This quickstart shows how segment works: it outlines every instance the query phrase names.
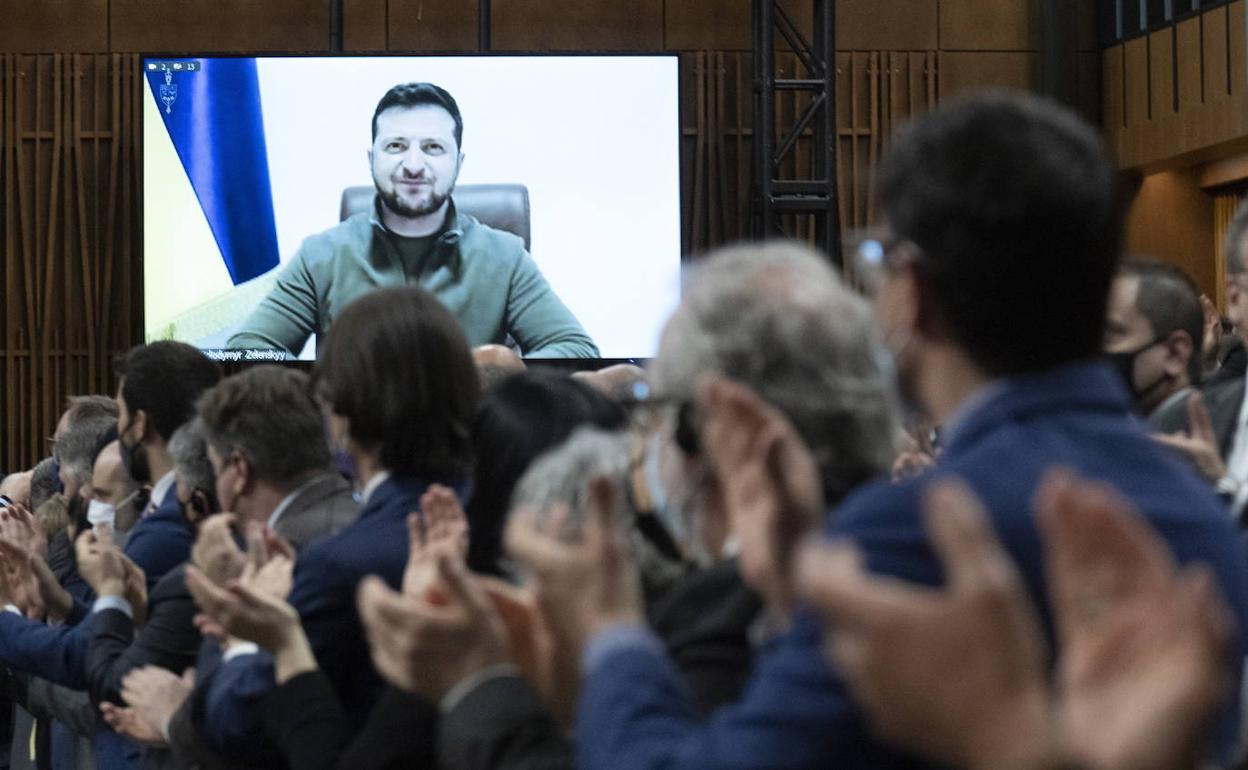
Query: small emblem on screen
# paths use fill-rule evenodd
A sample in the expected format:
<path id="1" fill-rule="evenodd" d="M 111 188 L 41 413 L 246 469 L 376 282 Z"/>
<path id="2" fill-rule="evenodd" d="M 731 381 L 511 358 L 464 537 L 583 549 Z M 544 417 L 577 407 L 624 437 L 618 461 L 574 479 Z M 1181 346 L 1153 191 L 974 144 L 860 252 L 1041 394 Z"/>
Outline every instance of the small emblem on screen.
<path id="1" fill-rule="evenodd" d="M 159 92 L 160 100 L 165 106 L 167 114 L 170 114 L 172 105 L 176 101 L 178 93 L 178 86 L 172 82 L 173 74 L 171 70 L 165 69 L 165 83 L 160 85 Z"/>

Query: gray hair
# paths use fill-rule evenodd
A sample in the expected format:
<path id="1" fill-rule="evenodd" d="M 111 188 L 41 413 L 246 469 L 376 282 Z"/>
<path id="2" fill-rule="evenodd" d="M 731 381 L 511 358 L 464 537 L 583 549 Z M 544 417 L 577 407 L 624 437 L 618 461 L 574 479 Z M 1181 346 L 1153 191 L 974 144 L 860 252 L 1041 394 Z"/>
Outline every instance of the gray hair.
<path id="1" fill-rule="evenodd" d="M 111 431 L 115 431 L 117 424 L 116 418 L 105 416 L 98 416 L 80 420 L 70 425 L 63 436 L 57 441 L 56 452 L 60 463 L 69 475 L 83 485 L 90 484 L 93 464 L 99 452 L 106 444 L 105 440 Z"/>
<path id="2" fill-rule="evenodd" d="M 1226 274 L 1233 275 L 1248 270 L 1248 265 L 1245 265 L 1245 251 L 1248 247 L 1248 201 L 1238 207 L 1232 219 L 1228 225 L 1224 238 L 1224 257 Z"/>
<path id="3" fill-rule="evenodd" d="M 513 493 L 511 510 L 528 509 L 540 516 L 545 515 L 556 505 L 566 505 L 570 514 L 561 536 L 575 536 L 580 533 L 588 507 L 589 481 L 601 475 L 612 479 L 624 489 L 628 481 L 630 466 L 629 440 L 625 434 L 608 432 L 592 427 L 580 427 L 564 443 L 539 456 L 529 467 L 517 483 Z M 649 591 L 661 591 L 684 573 L 682 565 L 664 555 L 642 535 L 636 526 L 630 526 L 627 533 L 639 566 L 643 582 Z M 628 502 L 627 521 L 634 522 L 637 514 Z"/>
<path id="4" fill-rule="evenodd" d="M 714 372 L 748 385 L 764 400 L 785 414 L 814 453 L 829 503 L 834 503 L 855 486 L 888 468 L 893 458 L 896 415 L 894 384 L 881 362 L 868 304 L 840 280 L 828 263 L 807 247 L 788 242 L 733 246 L 712 254 L 688 273 L 682 303 L 665 327 L 658 355 L 652 364 L 652 385 L 656 395 L 683 401 L 692 399 L 698 379 Z"/>
<path id="5" fill-rule="evenodd" d="M 36 511 L 49 499 L 55 494 L 57 478 L 56 464 L 53 458 L 45 458 L 33 468 L 30 483 L 31 510 Z"/>
<path id="6" fill-rule="evenodd" d="M 211 493 L 215 496 L 215 474 L 207 453 L 206 431 L 199 417 L 185 423 L 172 434 L 168 448 L 174 462 L 176 477 L 190 490 L 201 490 Z"/>

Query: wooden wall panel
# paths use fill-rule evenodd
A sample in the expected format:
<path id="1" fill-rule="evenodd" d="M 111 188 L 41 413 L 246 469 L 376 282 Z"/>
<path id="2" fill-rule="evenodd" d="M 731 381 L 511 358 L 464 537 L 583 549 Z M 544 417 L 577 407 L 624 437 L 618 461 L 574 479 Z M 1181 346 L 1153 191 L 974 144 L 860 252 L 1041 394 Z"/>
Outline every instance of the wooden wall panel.
<path id="1" fill-rule="evenodd" d="M 493 45 L 496 50 L 585 51 L 632 51 L 661 50 L 663 46 L 663 0 L 546 0 L 538 4 L 530 0 L 494 0 L 492 9 Z"/>
<path id="2" fill-rule="evenodd" d="M 986 50 L 1005 51 L 1038 50 L 1039 26 L 1037 21 L 1037 0 L 994 0 L 988 3 L 981 0 L 941 0 L 939 7 L 939 41 L 941 50 Z"/>
<path id="3" fill-rule="evenodd" d="M 1149 115 L 1152 120 L 1161 120 L 1176 113 L 1175 105 L 1176 101 L 1174 70 L 1175 65 L 1174 54 L 1174 35 L 1171 30 L 1163 30 L 1148 35 L 1149 99 Z"/>
<path id="4" fill-rule="evenodd" d="M 1200 189 L 1198 174 L 1191 168 L 1147 175 L 1127 217 L 1126 247 L 1129 252 L 1146 254 L 1171 261 L 1186 270 L 1204 293 L 1215 297 L 1217 288 L 1216 271 L 1213 256 L 1213 198 Z"/>
<path id="5" fill-rule="evenodd" d="M 1101 99 L 1102 107 L 1102 125 L 1109 130 L 1111 136 L 1116 136 L 1118 130 L 1125 126 L 1125 113 L 1124 108 L 1125 94 L 1124 53 L 1122 45 L 1105 50 L 1101 55 L 1102 89 Z"/>
<path id="6" fill-rule="evenodd" d="M 1215 101 L 1230 95 L 1227 37 L 1228 32 L 1226 7 L 1222 7 L 1202 14 L 1202 52 L 1204 80 L 1204 92 L 1206 101 Z"/>
<path id="7" fill-rule="evenodd" d="M 386 14 L 387 4 L 386 0 L 343 0 L 343 48 L 348 51 L 381 51 L 387 49 L 387 19 Z"/>
<path id="8" fill-rule="evenodd" d="M 4 304 L 0 337 L 0 412 L 5 420 L 0 436 L 0 468 L 26 467 L 43 454 L 45 440 L 67 395 L 79 393 L 108 393 L 113 389 L 110 360 L 142 337 L 139 246 L 139 206 L 138 109 L 142 83 L 137 57 L 117 55 L 0 56 L 0 246 L 3 250 Z"/>
<path id="9" fill-rule="evenodd" d="M 1150 103 L 1148 44 L 1147 38 L 1139 38 L 1126 42 L 1124 51 L 1125 125 L 1138 125 L 1149 119 Z"/>
<path id="10" fill-rule="evenodd" d="M 933 0 L 840 0 L 837 4 L 837 50 L 935 50 L 938 46 L 937 2 Z"/>
<path id="11" fill-rule="evenodd" d="M 995 87 L 1026 89 L 1034 89 L 1038 82 L 1038 54 L 1026 52 L 958 52 L 940 51 L 939 56 L 939 91 L 941 100 L 964 91 Z"/>
<path id="12" fill-rule="evenodd" d="M 751 4 L 744 2 L 725 3 L 720 0 L 682 0 L 678 2 L 664 2 L 665 45 L 670 50 L 723 50 L 746 51 L 752 48 Z"/>
<path id="13" fill-rule="evenodd" d="M 83 52 L 108 50 L 108 0 L 0 0 L 0 53 L 13 52 Z"/>
<path id="14" fill-rule="evenodd" d="M 394 50 L 445 52 L 478 51 L 478 0 L 388 0 L 386 6 L 389 10 L 387 48 Z M 499 34 L 497 24 L 493 34 L 496 48 Z M 493 7 L 497 8 L 503 4 L 495 2 Z"/>
<path id="15" fill-rule="evenodd" d="M 124 52 L 288 52 L 329 50 L 328 3 L 324 0 L 227 0 L 168 2 L 164 0 L 110 0 L 111 51 Z"/>
<path id="16" fill-rule="evenodd" d="M 1203 88 L 1201 24 L 1201 20 L 1197 17 L 1179 23 L 1176 27 L 1176 46 L 1175 57 L 1177 62 L 1178 78 L 1177 86 L 1180 112 L 1187 112 L 1198 107 L 1204 100 Z"/>

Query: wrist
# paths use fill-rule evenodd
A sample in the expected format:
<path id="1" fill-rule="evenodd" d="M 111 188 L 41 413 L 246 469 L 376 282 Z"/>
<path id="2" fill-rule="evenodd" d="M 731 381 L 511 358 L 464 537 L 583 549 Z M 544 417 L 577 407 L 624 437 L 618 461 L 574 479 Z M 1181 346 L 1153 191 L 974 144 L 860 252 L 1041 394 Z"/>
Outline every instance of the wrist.
<path id="1" fill-rule="evenodd" d="M 70 594 L 58 585 L 44 597 L 44 601 L 48 618 L 56 622 L 63 621 L 73 608 L 73 600 Z"/>
<path id="2" fill-rule="evenodd" d="M 274 651 L 275 678 L 276 684 L 281 685 L 300 674 L 317 669 L 317 664 L 309 643 L 301 627 L 297 623 L 290 633 L 283 634 Z"/>
<path id="3" fill-rule="evenodd" d="M 101 580 L 96 588 L 96 594 L 101 597 L 106 596 L 124 597 L 125 593 L 125 584 L 124 580 L 109 579 Z"/>
<path id="4" fill-rule="evenodd" d="M 1015 709 L 997 713 L 998 719 L 990 720 L 978 734 L 980 739 L 968 764 L 974 770 L 1047 770 L 1066 766 L 1059 736 L 1060 731 L 1047 694 L 1041 688 L 1022 697 Z"/>

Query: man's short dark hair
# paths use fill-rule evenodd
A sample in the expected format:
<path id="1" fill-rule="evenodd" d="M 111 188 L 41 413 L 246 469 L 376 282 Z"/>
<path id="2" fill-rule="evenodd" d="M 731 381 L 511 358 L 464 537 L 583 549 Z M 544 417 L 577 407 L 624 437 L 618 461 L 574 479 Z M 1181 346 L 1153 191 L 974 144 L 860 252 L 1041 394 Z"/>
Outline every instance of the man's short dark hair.
<path id="1" fill-rule="evenodd" d="M 54 459 L 50 457 L 42 460 L 33 468 L 30 483 L 30 510 L 35 511 L 56 493 L 57 473 L 57 465 Z"/>
<path id="2" fill-rule="evenodd" d="M 372 119 L 372 139 L 376 141 L 378 118 L 381 113 L 390 108 L 409 108 L 425 106 L 435 106 L 444 109 L 454 120 L 454 134 L 457 148 L 462 149 L 463 122 L 457 103 L 448 91 L 434 84 L 423 82 L 414 82 L 393 86 L 378 103 Z"/>
<path id="3" fill-rule="evenodd" d="M 1248 250 L 1248 201 L 1240 204 L 1227 228 L 1224 238 L 1225 271 L 1229 275 L 1241 273 L 1248 269 L 1244 262 L 1245 250 Z"/>
<path id="4" fill-rule="evenodd" d="M 351 437 L 362 446 L 378 452 L 383 467 L 397 473 L 457 477 L 467 473 L 472 457 L 469 430 L 479 392 L 479 383 L 469 348 L 458 321 L 429 291 L 416 287 L 396 287 L 374 290 L 351 303 L 334 322 L 312 374 L 318 396 L 337 414 L 349 419 Z"/>
<path id="5" fill-rule="evenodd" d="M 134 347 L 116 364 L 116 375 L 123 379 L 121 393 L 131 414 L 143 409 L 157 434 L 167 442 L 177 428 L 194 416 L 196 402 L 202 393 L 221 379 L 221 368 L 192 345 L 175 341 L 161 341 Z"/>
<path id="6" fill-rule="evenodd" d="M 881 170 L 882 211 L 893 232 L 920 247 L 916 270 L 936 313 L 977 366 L 991 376 L 1025 373 L 1099 355 L 1109 286 L 1117 267 L 1122 235 L 1122 209 L 1118 201 L 1115 169 L 1097 132 L 1068 109 L 1030 94 L 998 91 L 955 100 L 918 119 L 896 137 Z"/>
<path id="7" fill-rule="evenodd" d="M 1199 290 L 1185 271 L 1174 265 L 1151 257 L 1131 256 L 1123 260 L 1119 276 L 1136 276 L 1140 282 L 1135 302 L 1136 309 L 1149 321 L 1154 339 L 1163 339 L 1176 330 L 1186 332 L 1192 341 L 1192 354 L 1188 367 L 1190 381 L 1195 385 L 1199 382 L 1201 370 L 1201 354 L 1204 326 L 1204 317 Z"/>
<path id="8" fill-rule="evenodd" d="M 203 394 L 197 407 L 206 441 L 220 457 L 224 458 L 237 451 L 248 460 L 253 474 L 260 479 L 279 484 L 297 481 L 313 472 L 326 470 L 330 460 L 321 413 L 311 394 L 307 375 L 294 369 L 272 365 L 260 365 L 228 377 Z"/>
<path id="9" fill-rule="evenodd" d="M 90 482 L 95 461 L 103 447 L 116 438 L 117 419 L 113 417 L 91 417 L 71 424 L 57 445 L 57 453 L 61 467 L 81 484 L 86 484 Z"/>

